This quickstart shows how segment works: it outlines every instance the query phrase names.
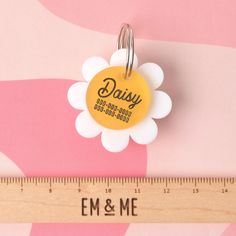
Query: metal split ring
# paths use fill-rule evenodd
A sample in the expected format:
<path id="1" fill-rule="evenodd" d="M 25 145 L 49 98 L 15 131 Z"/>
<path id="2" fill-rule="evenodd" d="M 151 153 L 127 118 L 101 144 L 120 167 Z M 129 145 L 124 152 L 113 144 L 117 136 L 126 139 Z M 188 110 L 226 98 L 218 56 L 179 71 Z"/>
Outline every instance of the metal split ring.
<path id="1" fill-rule="evenodd" d="M 126 49 L 127 53 L 126 54 L 126 66 L 124 76 L 125 79 L 128 79 L 131 75 L 133 66 L 134 58 L 134 38 L 133 31 L 132 27 L 128 24 L 126 24 L 126 23 L 122 25 L 118 38 L 118 49 Z"/>

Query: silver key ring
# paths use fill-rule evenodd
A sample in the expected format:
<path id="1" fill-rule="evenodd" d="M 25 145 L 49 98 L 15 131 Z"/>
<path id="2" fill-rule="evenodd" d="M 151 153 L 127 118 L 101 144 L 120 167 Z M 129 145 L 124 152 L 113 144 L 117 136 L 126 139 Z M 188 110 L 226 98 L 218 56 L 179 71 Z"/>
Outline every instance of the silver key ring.
<path id="1" fill-rule="evenodd" d="M 123 48 L 127 50 L 126 58 L 127 60 L 126 67 L 125 71 L 124 78 L 127 79 L 131 76 L 133 66 L 134 58 L 134 39 L 133 30 L 131 26 L 129 24 L 125 23 L 124 23 L 121 28 L 120 31 L 118 38 L 118 49 L 123 49 Z"/>

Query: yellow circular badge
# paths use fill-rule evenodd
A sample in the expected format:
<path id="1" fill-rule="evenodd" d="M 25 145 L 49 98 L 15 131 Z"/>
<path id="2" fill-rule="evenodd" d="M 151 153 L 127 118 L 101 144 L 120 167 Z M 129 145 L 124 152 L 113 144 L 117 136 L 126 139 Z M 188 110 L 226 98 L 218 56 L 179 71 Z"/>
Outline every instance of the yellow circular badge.
<path id="1" fill-rule="evenodd" d="M 138 73 L 136 71 L 132 71 L 131 77 L 128 79 L 124 79 L 124 72 L 125 68 L 120 66 L 114 66 L 103 70 L 97 74 L 95 76 L 91 81 L 88 87 L 86 97 L 87 106 L 90 113 L 95 120 L 101 125 L 107 128 L 119 130 L 129 128 L 135 125 L 139 122 L 145 117 L 149 110 L 151 103 L 151 91 L 148 84 L 142 76 Z"/>

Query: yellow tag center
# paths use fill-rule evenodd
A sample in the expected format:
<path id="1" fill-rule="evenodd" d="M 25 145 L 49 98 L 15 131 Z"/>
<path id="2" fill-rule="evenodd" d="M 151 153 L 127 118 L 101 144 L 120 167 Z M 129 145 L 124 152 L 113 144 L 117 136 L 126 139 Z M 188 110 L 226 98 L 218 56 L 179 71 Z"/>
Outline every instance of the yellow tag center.
<path id="1" fill-rule="evenodd" d="M 124 79 L 124 72 L 125 68 L 120 66 L 115 66 L 103 70 L 97 74 L 95 76 L 91 81 L 88 87 L 86 97 L 87 106 L 90 113 L 95 120 L 101 125 L 107 128 L 120 130 L 121 129 L 126 129 L 135 125 L 143 119 L 147 114 L 149 110 L 152 98 L 151 95 L 152 94 L 148 84 L 142 76 L 138 73 L 136 71 L 132 71 L 131 77 L 128 79 Z"/>

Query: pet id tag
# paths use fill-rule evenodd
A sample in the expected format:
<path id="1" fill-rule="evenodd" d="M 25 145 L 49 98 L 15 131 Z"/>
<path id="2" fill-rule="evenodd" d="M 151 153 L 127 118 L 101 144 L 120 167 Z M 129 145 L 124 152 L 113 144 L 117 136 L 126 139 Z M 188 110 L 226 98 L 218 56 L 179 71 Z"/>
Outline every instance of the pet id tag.
<path id="1" fill-rule="evenodd" d="M 134 52 L 134 42 L 133 31 L 129 24 L 124 24 L 121 29 L 118 39 L 118 49 L 111 57 L 109 63 L 101 57 L 92 57 L 86 60 L 82 67 L 82 73 L 86 82 L 77 82 L 70 87 L 68 93 L 68 100 L 72 107 L 82 111 L 76 119 L 75 126 L 78 133 L 85 138 L 91 138 L 101 134 L 101 141 L 104 148 L 111 152 L 119 152 L 123 150 L 128 146 L 130 137 L 138 144 L 149 144 L 157 137 L 158 129 L 156 122 L 152 119 L 159 119 L 168 115 L 172 107 L 172 103 L 170 97 L 164 92 L 156 89 L 162 84 L 164 76 L 162 70 L 157 64 L 151 63 L 145 63 L 138 67 L 138 59 Z"/>

